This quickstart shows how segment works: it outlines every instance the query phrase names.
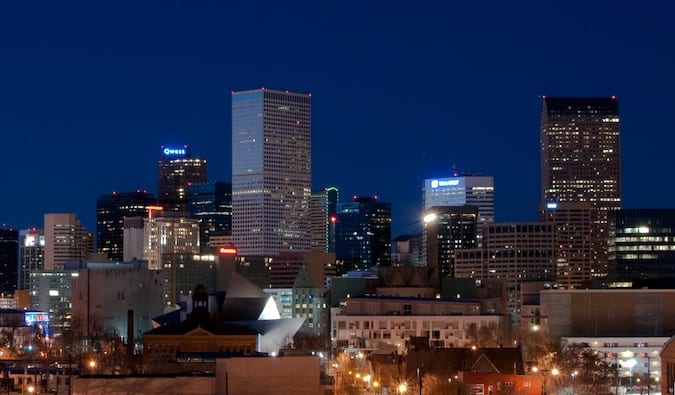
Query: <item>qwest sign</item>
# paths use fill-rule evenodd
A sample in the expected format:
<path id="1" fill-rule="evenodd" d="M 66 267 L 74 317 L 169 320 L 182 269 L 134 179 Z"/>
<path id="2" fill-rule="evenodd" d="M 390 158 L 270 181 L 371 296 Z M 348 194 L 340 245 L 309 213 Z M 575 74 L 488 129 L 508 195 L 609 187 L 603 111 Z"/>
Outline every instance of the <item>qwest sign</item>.
<path id="1" fill-rule="evenodd" d="M 459 185 L 459 179 L 451 179 L 441 180 L 435 179 L 431 181 L 431 188 L 446 187 L 451 186 L 455 186 Z"/>
<path id="2" fill-rule="evenodd" d="M 185 148 L 164 148 L 162 153 L 166 156 L 182 156 L 186 155 L 187 152 Z"/>

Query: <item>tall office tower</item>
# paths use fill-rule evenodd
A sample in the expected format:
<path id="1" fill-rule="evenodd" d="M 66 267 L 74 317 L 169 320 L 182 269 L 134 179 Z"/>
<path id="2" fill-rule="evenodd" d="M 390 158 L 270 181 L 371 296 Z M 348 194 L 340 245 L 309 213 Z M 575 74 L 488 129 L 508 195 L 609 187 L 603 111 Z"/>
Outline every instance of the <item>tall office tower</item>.
<path id="1" fill-rule="evenodd" d="M 485 229 L 483 247 L 479 249 L 464 249 L 455 251 L 455 276 L 459 278 L 473 278 L 485 285 L 490 279 L 496 279 L 504 281 L 508 298 L 507 306 L 513 323 L 519 323 L 522 303 L 521 296 L 523 283 L 536 281 L 538 282 L 555 281 L 557 276 L 558 250 L 555 225 L 548 223 L 500 223 L 487 225 Z"/>
<path id="2" fill-rule="evenodd" d="M 494 179 L 490 176 L 460 176 L 447 178 L 427 179 L 426 178 L 423 191 L 424 211 L 435 206 L 455 206 L 472 205 L 478 207 L 477 230 L 476 234 L 478 246 L 482 245 L 482 232 L 485 225 L 494 223 L 495 214 L 494 203 Z"/>
<path id="3" fill-rule="evenodd" d="M 338 198 L 338 189 L 334 187 L 327 187 L 320 191 L 316 192 L 311 195 L 311 202 L 310 206 L 311 212 L 311 250 L 315 252 L 334 252 L 334 236 L 333 232 L 334 228 L 331 225 L 331 218 L 335 215 Z"/>
<path id="4" fill-rule="evenodd" d="M 620 123 L 617 98 L 552 98 L 546 97 L 543 101 L 540 132 L 541 156 L 541 207 L 543 211 L 548 205 L 564 203 L 587 203 L 591 206 L 592 223 L 591 232 L 587 236 L 591 241 L 593 254 L 591 271 L 583 270 L 582 277 L 589 280 L 591 276 L 606 274 L 607 250 L 607 224 L 608 212 L 621 208 L 620 139 Z"/>
<path id="5" fill-rule="evenodd" d="M 97 252 L 105 254 L 111 260 L 123 260 L 124 256 L 123 247 L 124 222 L 125 218 L 141 216 L 147 216 L 148 212 L 148 208 L 157 204 L 155 197 L 151 194 L 145 191 L 137 191 L 133 192 L 119 193 L 114 192 L 110 194 L 103 195 L 97 200 L 96 219 L 96 237 Z"/>
<path id="6" fill-rule="evenodd" d="M 232 171 L 233 211 L 232 231 L 234 243 L 241 256 L 274 256 L 283 251 L 310 251 L 311 139 L 311 95 L 268 90 L 264 89 L 232 93 Z"/>
<path id="7" fill-rule="evenodd" d="M 190 148 L 186 145 L 179 147 L 160 146 L 158 165 L 159 172 L 158 183 L 158 203 L 167 211 L 173 211 L 185 213 L 189 212 L 188 201 L 188 189 L 191 184 L 204 183 L 207 178 L 206 159 L 196 158 L 192 158 Z"/>
<path id="8" fill-rule="evenodd" d="M 19 231 L 19 247 L 18 251 L 19 257 L 18 289 L 29 289 L 30 285 L 30 273 L 44 269 L 45 238 L 43 229 L 31 228 Z"/>
<path id="9" fill-rule="evenodd" d="M 144 244 L 143 257 L 148 263 L 149 270 L 160 270 L 164 268 L 164 261 L 167 254 L 177 254 L 184 253 L 197 254 L 200 252 L 199 243 L 199 227 L 198 220 L 184 217 L 180 213 L 162 212 L 157 215 L 144 220 Z"/>
<path id="10" fill-rule="evenodd" d="M 632 281 L 646 279 L 662 279 L 675 277 L 675 209 L 621 209 L 610 213 L 609 221 L 610 225 L 609 236 L 608 276 L 610 280 L 621 281 Z"/>
<path id="11" fill-rule="evenodd" d="M 232 184 L 223 182 L 206 182 L 208 183 L 194 184 L 190 186 L 188 196 L 190 217 L 199 220 L 200 236 L 200 245 L 204 247 L 208 246 L 211 236 L 231 236 L 232 228 Z"/>
<path id="12" fill-rule="evenodd" d="M 70 260 L 82 260 L 86 259 L 87 255 L 93 252 L 94 242 L 93 233 L 88 231 L 81 225 L 80 221 L 75 214 L 69 213 L 49 213 L 44 215 L 45 254 L 44 259 L 44 267 L 46 270 L 63 269 L 65 263 Z"/>
<path id="13" fill-rule="evenodd" d="M 343 262 L 341 273 L 356 270 L 362 271 L 375 267 L 391 266 L 391 204 L 379 201 L 377 196 L 371 197 L 364 197 L 354 196 L 352 202 L 338 203 L 336 207 L 335 224 L 336 240 L 335 249 L 336 259 Z"/>
<path id="14" fill-rule="evenodd" d="M 441 279 L 447 277 L 454 277 L 454 254 L 456 250 L 476 248 L 477 242 L 476 236 L 477 228 L 478 207 L 469 205 L 461 206 L 436 206 L 428 208 L 423 214 L 426 263 L 427 267 L 432 268 L 436 279 L 436 283 L 439 288 Z"/>
<path id="15" fill-rule="evenodd" d="M 0 292 L 11 294 L 17 289 L 18 275 L 18 249 L 19 231 L 8 229 L 0 229 Z"/>

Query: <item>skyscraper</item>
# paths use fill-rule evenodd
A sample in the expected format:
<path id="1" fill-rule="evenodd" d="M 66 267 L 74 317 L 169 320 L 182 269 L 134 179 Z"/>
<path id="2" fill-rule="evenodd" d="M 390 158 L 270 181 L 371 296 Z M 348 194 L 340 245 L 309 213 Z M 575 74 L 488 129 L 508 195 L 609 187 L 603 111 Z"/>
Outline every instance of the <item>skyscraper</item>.
<path id="1" fill-rule="evenodd" d="M 424 225 L 425 251 L 427 266 L 433 269 L 437 280 L 437 285 L 440 289 L 440 279 L 447 277 L 454 277 L 454 258 L 455 250 L 476 248 L 477 243 L 476 232 L 477 227 L 478 207 L 471 205 L 461 206 L 433 206 L 424 211 Z"/>
<path id="2" fill-rule="evenodd" d="M 311 197 L 311 249 L 315 252 L 334 252 L 334 233 L 331 224 L 331 218 L 335 215 L 338 198 L 338 189 L 334 187 L 327 187 L 320 191 L 313 193 Z"/>
<path id="3" fill-rule="evenodd" d="M 275 256 L 281 251 L 310 251 L 311 141 L 311 95 L 263 89 L 232 93 L 232 199 L 233 209 L 232 234 L 234 243 L 240 255 L 249 256 Z"/>
<path id="4" fill-rule="evenodd" d="M 343 262 L 342 272 L 354 270 L 367 270 L 376 266 L 391 266 L 391 204 L 379 201 L 378 197 L 364 197 L 354 196 L 352 202 L 338 203 L 336 210 L 336 223 L 335 228 L 336 236 L 335 251 L 336 259 Z"/>
<path id="5" fill-rule="evenodd" d="M 208 182 L 206 183 L 194 184 L 190 186 L 188 199 L 190 216 L 199 220 L 200 236 L 200 246 L 207 247 L 212 235 L 222 236 L 224 235 L 231 236 L 232 230 L 232 184 L 223 182 Z"/>
<path id="6" fill-rule="evenodd" d="M 428 209 L 435 206 L 455 206 L 472 205 L 478 207 L 477 230 L 476 234 L 478 246 L 482 245 L 482 232 L 485 225 L 493 223 L 495 218 L 494 199 L 494 178 L 490 176 L 453 176 L 455 177 L 427 179 L 425 180 L 423 192 L 424 210 Z"/>
<path id="7" fill-rule="evenodd" d="M 31 228 L 19 231 L 19 258 L 18 289 L 29 289 L 30 285 L 30 273 L 44 269 L 45 238 L 43 229 Z"/>
<path id="8" fill-rule="evenodd" d="M 186 145 L 177 147 L 160 146 L 158 166 L 159 173 L 158 182 L 158 197 L 159 205 L 163 207 L 165 211 L 173 211 L 186 213 L 189 212 L 188 203 L 188 189 L 191 184 L 202 183 L 206 182 L 207 176 L 205 159 L 191 157 L 191 149 Z"/>
<path id="9" fill-rule="evenodd" d="M 619 209 L 621 205 L 620 142 L 620 121 L 616 97 L 606 98 L 554 98 L 544 97 L 540 131 L 541 167 L 541 211 L 563 203 L 588 203 L 591 209 L 591 228 L 588 237 L 592 245 L 592 263 L 581 277 L 588 279 L 606 274 L 607 254 L 607 220 L 609 211 Z M 569 269 L 578 272 L 576 268 Z"/>
<path id="10" fill-rule="evenodd" d="M 96 238 L 97 252 L 106 254 L 110 260 L 124 260 L 123 246 L 124 219 L 139 216 L 143 217 L 147 216 L 149 207 L 157 204 L 155 198 L 152 194 L 145 191 L 136 191 L 134 192 L 119 193 L 113 192 L 113 193 L 100 196 L 97 201 L 96 220 Z"/>
<path id="11" fill-rule="evenodd" d="M 66 262 L 72 260 L 82 260 L 86 259 L 87 255 L 93 252 L 94 242 L 93 233 L 88 231 L 81 225 L 80 221 L 75 214 L 69 213 L 49 213 L 44 215 L 45 254 L 44 257 L 44 269 L 48 270 L 63 269 Z"/>
<path id="12" fill-rule="evenodd" d="M 18 275 L 18 241 L 19 235 L 18 231 L 10 229 L 0 229 L 0 292 L 11 294 L 17 289 Z"/>

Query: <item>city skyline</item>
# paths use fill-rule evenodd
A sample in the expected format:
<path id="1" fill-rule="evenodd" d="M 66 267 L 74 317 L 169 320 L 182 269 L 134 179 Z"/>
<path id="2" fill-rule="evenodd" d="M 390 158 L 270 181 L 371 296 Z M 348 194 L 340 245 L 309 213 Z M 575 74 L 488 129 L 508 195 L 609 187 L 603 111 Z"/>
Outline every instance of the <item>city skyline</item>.
<path id="1" fill-rule="evenodd" d="M 494 177 L 496 222 L 536 220 L 539 201 L 539 119 L 543 97 L 616 97 L 620 100 L 623 208 L 671 208 L 670 190 L 657 194 L 644 194 L 644 185 L 662 185 L 669 175 L 668 151 L 672 141 L 667 114 L 675 103 L 671 93 L 675 85 L 669 73 L 675 65 L 674 55 L 666 50 L 675 29 L 667 19 L 674 5 L 666 3 L 636 8 L 626 2 L 570 4 L 561 10 L 548 3 L 522 9 L 497 3 L 487 11 L 478 5 L 410 5 L 406 3 L 321 5 L 299 3 L 288 6 L 265 2 L 250 4 L 131 4 L 70 6 L 45 2 L 36 7 L 5 3 L 0 13 L 0 45 L 7 61 L 0 65 L 0 129 L 5 137 L 3 177 L 8 193 L 3 194 L 0 222 L 13 229 L 41 227 L 44 213 L 75 213 L 89 231 L 95 230 L 96 200 L 105 193 L 144 190 L 157 195 L 156 151 L 160 145 L 189 144 L 194 155 L 208 160 L 209 180 L 231 182 L 231 91 L 267 88 L 312 94 L 312 191 L 336 185 L 344 202 L 353 195 L 374 196 L 392 204 L 392 236 L 421 231 L 422 195 L 424 179 L 450 176 L 454 170 Z M 261 28 L 251 29 L 251 20 Z"/>

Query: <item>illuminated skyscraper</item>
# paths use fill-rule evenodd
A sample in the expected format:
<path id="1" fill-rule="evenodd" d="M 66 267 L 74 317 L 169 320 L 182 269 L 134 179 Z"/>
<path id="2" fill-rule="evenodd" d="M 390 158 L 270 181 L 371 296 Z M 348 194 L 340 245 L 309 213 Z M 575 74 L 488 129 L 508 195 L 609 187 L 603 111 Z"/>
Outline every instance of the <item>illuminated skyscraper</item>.
<path id="1" fill-rule="evenodd" d="M 190 184 L 205 183 L 207 178 L 206 165 L 206 160 L 199 158 L 192 158 L 190 148 L 186 145 L 177 147 L 160 146 L 158 166 L 159 171 L 158 184 L 158 197 L 159 205 L 163 207 L 165 211 L 173 211 L 186 213 L 189 212 L 188 201 L 188 192 Z"/>
<path id="2" fill-rule="evenodd" d="M 478 207 L 477 228 L 476 234 L 478 246 L 482 245 L 482 231 L 485 225 L 493 223 L 495 218 L 494 199 L 494 179 L 490 176 L 456 176 L 447 178 L 426 179 L 423 191 L 424 210 L 430 209 L 431 207 L 472 205 Z"/>
<path id="3" fill-rule="evenodd" d="M 232 93 L 232 234 L 234 243 L 240 255 L 273 257 L 282 251 L 310 251 L 311 141 L 311 95 L 268 90 L 264 89 Z"/>
<path id="4" fill-rule="evenodd" d="M 123 246 L 124 220 L 131 217 L 146 217 L 148 214 L 148 207 L 156 205 L 156 198 L 151 194 L 144 191 L 136 191 L 134 192 L 119 193 L 113 192 L 113 193 L 100 196 L 97 201 L 96 222 L 96 238 L 97 252 L 106 254 L 110 260 L 124 260 Z"/>
<path id="5" fill-rule="evenodd" d="M 609 211 L 619 209 L 621 205 L 620 142 L 620 122 L 617 98 L 552 98 L 546 97 L 543 101 L 540 132 L 541 164 L 541 211 L 547 210 L 546 219 L 555 221 L 555 209 L 566 203 L 584 203 L 590 206 L 591 223 L 590 234 L 586 235 L 591 243 L 592 256 L 591 263 L 583 273 L 578 273 L 580 268 L 569 268 L 579 274 L 580 280 L 603 276 L 607 271 L 607 220 Z"/>

